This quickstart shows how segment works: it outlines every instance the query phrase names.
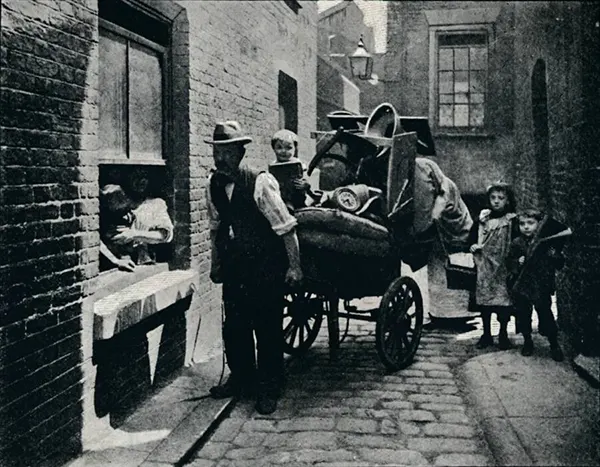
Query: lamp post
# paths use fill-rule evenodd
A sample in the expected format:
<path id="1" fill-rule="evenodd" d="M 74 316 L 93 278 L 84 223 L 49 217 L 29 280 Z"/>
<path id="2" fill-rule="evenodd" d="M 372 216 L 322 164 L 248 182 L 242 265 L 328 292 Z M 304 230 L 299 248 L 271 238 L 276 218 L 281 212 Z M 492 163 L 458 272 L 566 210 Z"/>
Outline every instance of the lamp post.
<path id="1" fill-rule="evenodd" d="M 354 53 L 348 57 L 350 62 L 350 66 L 352 77 L 362 80 L 371 80 L 373 64 L 373 59 L 371 54 L 366 49 L 361 35 L 358 44 L 358 46 Z"/>

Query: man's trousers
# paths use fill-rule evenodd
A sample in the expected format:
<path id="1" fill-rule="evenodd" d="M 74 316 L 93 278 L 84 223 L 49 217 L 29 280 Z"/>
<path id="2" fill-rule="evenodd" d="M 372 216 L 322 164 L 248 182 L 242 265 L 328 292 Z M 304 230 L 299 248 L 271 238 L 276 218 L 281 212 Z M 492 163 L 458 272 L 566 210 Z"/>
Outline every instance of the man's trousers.
<path id="1" fill-rule="evenodd" d="M 282 388 L 284 371 L 283 358 L 283 281 L 272 281 L 262 284 L 228 281 L 223 284 L 223 297 L 225 312 L 225 320 L 223 330 L 223 336 L 228 364 L 233 380 L 243 385 L 251 385 L 258 383 L 257 389 L 275 397 Z M 256 337 L 256 358 L 255 355 L 255 344 L 254 333 Z"/>

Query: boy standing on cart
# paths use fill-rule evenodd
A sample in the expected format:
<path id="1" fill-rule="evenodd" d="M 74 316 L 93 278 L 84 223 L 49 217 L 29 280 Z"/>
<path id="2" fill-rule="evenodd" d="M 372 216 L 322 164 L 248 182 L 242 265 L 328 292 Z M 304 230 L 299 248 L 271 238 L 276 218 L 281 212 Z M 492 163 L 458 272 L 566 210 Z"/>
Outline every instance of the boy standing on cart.
<path id="1" fill-rule="evenodd" d="M 245 154 L 245 145 L 253 140 L 244 134 L 238 121 L 217 122 L 212 139 L 204 140 L 213 146 L 213 156 L 216 169 L 211 175 L 207 189 L 207 203 L 210 223 L 211 245 L 211 281 L 223 284 L 223 298 L 225 313 L 223 336 L 230 376 L 224 384 L 211 388 L 211 395 L 216 399 L 257 393 L 256 410 L 262 414 L 269 414 L 276 410 L 284 379 L 283 352 L 283 299 L 286 285 L 296 287 L 302 280 L 297 236 L 295 230 L 296 220 L 289 212 L 280 194 L 278 183 L 272 175 L 240 164 Z M 254 331 L 257 339 L 257 356 L 255 360 Z"/>

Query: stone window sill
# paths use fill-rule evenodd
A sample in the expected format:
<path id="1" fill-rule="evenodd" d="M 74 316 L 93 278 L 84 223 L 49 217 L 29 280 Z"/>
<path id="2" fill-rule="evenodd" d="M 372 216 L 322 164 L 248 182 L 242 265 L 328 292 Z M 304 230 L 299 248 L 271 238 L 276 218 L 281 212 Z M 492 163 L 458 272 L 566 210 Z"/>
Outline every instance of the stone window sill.
<path id="1" fill-rule="evenodd" d="M 130 281 L 137 278 L 138 281 L 123 287 L 123 282 L 117 291 L 112 290 L 118 286 L 113 283 L 115 276 L 122 274 L 111 274 L 111 284 L 108 293 L 99 286 L 99 292 L 104 292 L 101 297 L 94 297 L 94 318 L 93 333 L 94 341 L 109 339 L 120 332 L 161 311 L 180 300 L 193 294 L 196 289 L 197 273 L 191 270 L 160 271 L 159 266 L 163 268 L 167 265 L 154 265 L 146 268 L 142 267 L 135 273 L 127 273 Z M 139 280 L 141 276 L 151 273 L 151 275 Z M 100 284 L 104 278 L 100 277 Z"/>

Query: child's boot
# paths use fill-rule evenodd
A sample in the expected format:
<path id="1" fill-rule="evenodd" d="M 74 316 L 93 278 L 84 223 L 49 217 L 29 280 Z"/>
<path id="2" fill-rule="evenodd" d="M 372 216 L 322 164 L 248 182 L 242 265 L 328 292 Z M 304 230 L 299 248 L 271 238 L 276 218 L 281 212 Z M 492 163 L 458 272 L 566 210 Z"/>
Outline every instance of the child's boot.
<path id="1" fill-rule="evenodd" d="M 531 336 L 532 335 L 525 335 L 524 338 L 524 344 L 521 350 L 521 354 L 524 356 L 531 356 L 533 353 L 533 342 Z"/>
<path id="2" fill-rule="evenodd" d="M 553 339 L 554 340 L 550 340 L 551 351 L 551 355 L 552 359 L 558 362 L 560 362 L 564 360 L 564 355 L 562 350 L 557 340 Z"/>
<path id="3" fill-rule="evenodd" d="M 479 349 L 483 349 L 493 345 L 493 337 L 490 335 L 492 334 L 484 333 L 480 338 L 475 346 Z"/>
<path id="4" fill-rule="evenodd" d="M 499 343 L 498 345 L 499 349 L 503 350 L 507 350 L 511 348 L 512 348 L 512 343 L 508 337 L 506 329 L 501 329 L 499 335 Z"/>

